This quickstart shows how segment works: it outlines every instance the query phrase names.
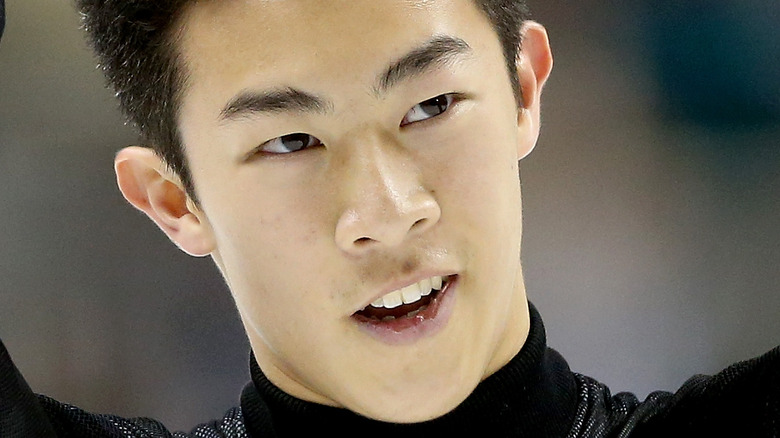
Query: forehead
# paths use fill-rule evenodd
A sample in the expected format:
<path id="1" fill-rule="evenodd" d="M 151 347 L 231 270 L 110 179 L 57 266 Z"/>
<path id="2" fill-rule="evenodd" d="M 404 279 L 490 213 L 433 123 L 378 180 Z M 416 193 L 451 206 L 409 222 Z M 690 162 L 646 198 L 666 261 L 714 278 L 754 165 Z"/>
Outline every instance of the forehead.
<path id="1" fill-rule="evenodd" d="M 452 35 L 464 38 L 473 48 L 481 43 L 498 46 L 497 38 L 487 20 L 470 0 L 215 0 L 195 3 L 184 14 L 179 47 L 186 65 L 191 91 L 208 90 L 211 96 L 222 95 L 223 100 L 239 89 L 290 85 L 317 88 L 326 83 L 331 90 L 339 82 L 345 84 L 365 83 L 390 61 L 435 35 Z"/>

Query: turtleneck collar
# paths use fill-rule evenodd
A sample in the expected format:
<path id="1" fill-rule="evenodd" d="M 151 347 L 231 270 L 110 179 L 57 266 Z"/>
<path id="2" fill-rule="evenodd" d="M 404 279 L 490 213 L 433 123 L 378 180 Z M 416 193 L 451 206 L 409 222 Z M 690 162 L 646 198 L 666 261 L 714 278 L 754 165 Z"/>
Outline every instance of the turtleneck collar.
<path id="1" fill-rule="evenodd" d="M 468 398 L 451 412 L 441 417 L 422 423 L 399 425 L 372 420 L 347 410 L 304 401 L 289 395 L 272 384 L 261 371 L 254 357 L 250 359 L 251 382 L 242 393 L 241 404 L 245 422 L 251 437 L 291 437 L 304 436 L 312 430 L 331 431 L 341 436 L 402 436 L 406 437 L 443 436 L 451 432 L 457 436 L 503 436 L 526 437 L 564 437 L 570 428 L 576 412 L 577 388 L 575 378 L 564 359 L 554 350 L 547 348 L 545 330 L 540 316 L 534 306 L 529 303 L 530 315 L 530 329 L 527 340 L 518 354 L 505 366 L 479 384 Z"/>

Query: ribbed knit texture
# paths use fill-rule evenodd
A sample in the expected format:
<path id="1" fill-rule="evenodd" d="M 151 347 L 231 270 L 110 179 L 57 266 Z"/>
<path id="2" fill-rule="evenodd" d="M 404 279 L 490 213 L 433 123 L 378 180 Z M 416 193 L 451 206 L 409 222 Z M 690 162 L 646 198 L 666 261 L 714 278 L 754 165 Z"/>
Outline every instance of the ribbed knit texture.
<path id="1" fill-rule="evenodd" d="M 0 438 L 34 437 L 47 438 L 56 436 L 51 425 L 47 420 L 43 410 L 36 397 L 12 362 L 9 354 L 4 345 L 0 342 Z"/>

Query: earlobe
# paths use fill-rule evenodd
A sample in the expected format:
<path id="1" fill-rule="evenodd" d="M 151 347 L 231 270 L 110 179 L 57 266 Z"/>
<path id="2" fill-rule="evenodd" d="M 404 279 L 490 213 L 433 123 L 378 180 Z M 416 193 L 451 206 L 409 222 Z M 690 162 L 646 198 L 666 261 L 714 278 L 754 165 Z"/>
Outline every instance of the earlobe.
<path id="1" fill-rule="evenodd" d="M 206 256 L 215 250 L 215 244 L 211 229 L 205 216 L 190 199 L 178 178 L 152 149 L 140 147 L 126 147 L 118 153 L 115 160 L 115 170 L 119 189 L 130 204 L 146 214 L 180 249 L 193 256 Z"/>
<path id="2" fill-rule="evenodd" d="M 522 44 L 516 61 L 517 73 L 522 100 L 518 113 L 518 125 L 520 129 L 520 136 L 518 148 L 518 159 L 522 159 L 532 151 L 539 136 L 540 124 L 540 101 L 542 90 L 551 72 L 553 64 L 553 60 L 546 29 L 541 25 L 532 21 L 528 21 L 523 24 L 522 31 Z"/>

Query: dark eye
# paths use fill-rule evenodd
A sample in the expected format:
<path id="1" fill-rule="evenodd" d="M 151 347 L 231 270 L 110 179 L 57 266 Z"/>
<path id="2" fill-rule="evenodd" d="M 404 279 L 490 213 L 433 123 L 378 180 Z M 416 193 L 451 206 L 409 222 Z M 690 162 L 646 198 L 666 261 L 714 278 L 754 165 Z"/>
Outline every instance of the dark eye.
<path id="1" fill-rule="evenodd" d="M 427 100 L 420 103 L 411 108 L 406 114 L 401 122 L 401 126 L 403 126 L 420 121 L 435 117 L 445 112 L 450 108 L 454 101 L 454 98 L 452 94 L 443 94 Z"/>
<path id="2" fill-rule="evenodd" d="M 284 154 L 299 151 L 310 147 L 322 145 L 321 144 L 320 140 L 311 135 L 303 133 L 293 133 L 272 139 L 266 142 L 258 149 L 259 151 L 271 154 Z"/>

